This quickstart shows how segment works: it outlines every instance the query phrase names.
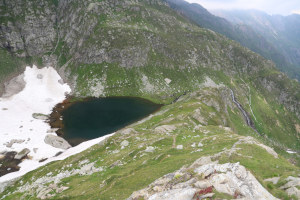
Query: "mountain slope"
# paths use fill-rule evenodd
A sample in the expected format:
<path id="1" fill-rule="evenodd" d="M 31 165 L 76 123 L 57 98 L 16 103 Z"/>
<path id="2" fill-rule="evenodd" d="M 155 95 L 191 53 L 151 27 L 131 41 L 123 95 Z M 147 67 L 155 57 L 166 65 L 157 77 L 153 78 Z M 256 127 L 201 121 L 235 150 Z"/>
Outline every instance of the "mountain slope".
<path id="1" fill-rule="evenodd" d="M 191 4 L 183 0 L 166 0 L 171 7 L 183 15 L 187 17 L 197 24 L 202 27 L 207 28 L 224 35 L 231 39 L 236 41 L 255 52 L 261 55 L 267 59 L 271 60 L 276 63 L 277 67 L 282 71 L 287 73 L 290 77 L 299 79 L 300 75 L 300 69 L 297 67 L 299 63 L 291 61 L 291 56 L 287 54 L 286 50 L 278 46 L 278 42 L 286 42 L 286 39 L 282 38 L 278 39 L 281 41 L 272 41 L 269 39 L 270 35 L 266 35 L 263 31 L 258 30 L 259 22 L 254 23 L 253 21 L 246 20 L 242 13 L 237 14 L 231 13 L 224 11 L 216 11 L 216 16 L 210 13 L 204 8 L 198 4 Z M 289 37 L 289 41 L 298 41 L 298 37 L 296 38 L 298 30 L 292 30 L 293 36 Z M 294 44 L 294 48 L 289 50 L 293 57 L 293 61 L 297 56 L 294 55 L 297 51 Z M 289 16 L 296 21 L 297 17 L 295 16 Z M 285 37 L 291 33 L 284 32 Z M 292 27 L 297 27 L 297 23 L 295 22 Z M 283 22 L 288 26 L 289 22 Z"/>
<path id="2" fill-rule="evenodd" d="M 179 169 L 186 164 L 190 164 L 202 156 L 210 156 L 220 153 L 219 162 L 223 163 L 239 161 L 257 177 L 266 188 L 263 179 L 278 176 L 282 182 L 268 187 L 269 192 L 280 198 L 289 198 L 281 187 L 287 177 L 299 175 L 299 164 L 296 155 L 286 153 L 287 149 L 298 150 L 300 144 L 298 127 L 300 123 L 300 96 L 299 83 L 291 80 L 285 75 L 279 72 L 271 62 L 221 35 L 209 30 L 200 28 L 173 10 L 164 2 L 159 0 L 127 1 L 116 0 L 90 1 L 19 1 L 5 1 L 1 8 L 7 12 L 2 16 L 1 27 L 2 51 L 26 62 L 45 66 L 51 64 L 71 86 L 76 97 L 97 96 L 136 96 L 146 98 L 167 105 L 152 118 L 130 126 L 134 130 L 121 131 L 110 138 L 103 144 L 95 146 L 79 154 L 62 161 L 54 162 L 26 175 L 3 193 L 5 199 L 16 199 L 29 196 L 35 198 L 48 197 L 54 199 L 72 198 L 83 199 L 94 199 L 100 196 L 104 199 L 123 199 L 129 197 L 132 192 L 143 188 L 161 176 Z M 274 148 L 280 156 L 276 159 L 256 142 L 264 143 Z M 241 139 L 250 135 L 258 141 L 251 144 L 234 144 Z M 231 156 L 222 156 L 221 153 L 237 145 L 242 148 Z M 254 127 L 247 126 L 243 113 L 252 119 Z M 202 150 L 195 149 L 192 145 L 201 142 L 205 143 Z M 127 139 L 130 145 L 126 148 L 120 144 Z M 233 100 L 231 89 L 235 99 L 243 108 L 239 108 Z M 19 40 L 21 45 L 12 43 Z M 183 149 L 176 147 L 183 144 Z M 43 22 L 52 19 L 51 23 Z"/>
<path id="3" fill-rule="evenodd" d="M 287 16 L 274 15 L 272 16 L 260 11 L 252 10 L 247 11 L 214 11 L 215 15 L 221 16 L 228 20 L 234 24 L 241 25 L 239 24 L 250 26 L 256 33 L 261 35 L 279 52 L 283 55 L 286 61 L 290 65 L 287 65 L 290 74 L 295 73 L 298 75 L 295 77 L 299 79 L 299 68 L 300 64 L 299 59 L 300 54 L 299 53 L 300 43 L 299 39 L 300 31 L 299 27 L 300 23 L 300 15 L 295 14 Z M 279 65 L 280 68 L 285 66 Z"/>
<path id="4" fill-rule="evenodd" d="M 235 132 L 240 130 L 255 137 L 258 135 L 250 128 L 244 125 L 238 109 L 232 102 L 228 89 L 221 85 L 213 84 L 211 80 L 205 83 L 200 91 L 184 96 L 176 103 L 166 106 L 153 116 L 132 125 L 118 132 L 113 136 L 101 143 L 81 153 L 61 161 L 51 163 L 24 176 L 18 182 L 3 193 L 5 199 L 18 199 L 24 197 L 59 199 L 126 199 L 136 190 L 142 189 L 159 177 L 179 169 L 184 165 L 190 165 L 199 158 L 206 156 L 221 163 L 234 163 L 238 162 L 252 172 L 269 192 L 279 198 L 292 199 L 280 187 L 286 183 L 285 179 L 289 176 L 295 177 L 300 172 L 299 168 L 286 161 L 282 156 L 278 156 L 272 149 L 261 144 L 251 137 L 239 136 Z M 235 196 L 214 190 L 215 198 L 231 198 Z M 185 176 L 176 175 L 171 184 L 185 182 Z M 280 177 L 278 184 L 273 184 L 263 180 L 275 177 Z M 224 120 L 233 126 L 234 130 L 223 126 Z M 205 175 L 193 175 L 200 180 L 206 180 Z M 159 185 L 153 188 L 153 192 L 160 192 Z M 253 189 L 259 185 L 252 183 L 249 189 Z M 186 171 L 193 176 L 192 170 Z M 125 140 L 128 145 L 124 146 Z"/>

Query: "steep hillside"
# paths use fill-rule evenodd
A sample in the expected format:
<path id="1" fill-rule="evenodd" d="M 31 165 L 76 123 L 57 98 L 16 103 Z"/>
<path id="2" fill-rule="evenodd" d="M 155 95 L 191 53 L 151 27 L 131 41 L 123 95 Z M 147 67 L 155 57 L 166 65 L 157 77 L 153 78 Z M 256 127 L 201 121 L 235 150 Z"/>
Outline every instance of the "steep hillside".
<path id="1" fill-rule="evenodd" d="M 62 161 L 51 163 L 26 175 L 13 186 L 3 193 L 5 199 L 36 198 L 65 199 L 126 199 L 136 190 L 142 189 L 159 177 L 179 169 L 184 165 L 188 166 L 200 157 L 211 156 L 212 160 L 221 163 L 234 163 L 238 162 L 250 170 L 269 192 L 279 198 L 291 199 L 281 188 L 287 181 L 285 179 L 290 176 L 295 177 L 300 173 L 300 169 L 288 162 L 282 156 L 278 156 L 272 149 L 261 144 L 254 139 L 257 135 L 252 129 L 244 125 L 238 109 L 231 100 L 230 91 L 222 85 L 217 85 L 210 80 L 202 85 L 201 91 L 192 93 L 183 97 L 176 103 L 166 106 L 153 116 L 139 122 L 119 131 L 107 140 L 79 154 Z M 232 198 L 235 196 L 214 190 L 215 198 Z M 181 183 L 188 180 L 182 175 L 176 175 L 171 184 Z M 195 175 L 190 168 L 189 173 L 200 180 L 206 180 L 205 175 Z M 273 183 L 263 180 L 279 176 L 280 182 Z M 254 137 L 248 137 L 237 135 L 237 130 L 243 130 L 244 134 L 252 135 Z M 233 126 L 235 130 L 223 126 L 224 122 Z M 153 187 L 153 192 L 162 191 L 158 187 L 165 187 L 164 186 Z M 253 183 L 249 189 L 254 190 L 258 185 Z M 136 199 L 140 199 L 144 192 L 139 195 L 135 194 Z"/>
<path id="2" fill-rule="evenodd" d="M 1 56 L 7 59 L 7 68 L 12 70 L 5 72 L 5 77 L 13 74 L 13 66 L 23 66 L 15 63 L 34 63 L 40 66 L 54 65 L 66 82 L 70 83 L 75 97 L 135 96 L 166 104 L 161 111 L 149 118 L 120 131 L 106 141 L 68 159 L 51 163 L 26 175 L 2 193 L 2 199 L 39 198 L 66 199 L 98 199 L 121 199 L 128 198 L 133 192 L 146 187 L 155 180 L 165 174 L 178 170 L 184 165 L 189 165 L 202 156 L 211 156 L 220 163 L 239 162 L 248 169 L 271 194 L 279 198 L 289 198 L 285 191 L 291 187 L 281 187 L 286 183 L 289 176 L 296 178 L 299 173 L 299 159 L 297 154 L 288 154 L 286 150 L 300 151 L 300 85 L 276 69 L 273 63 L 221 35 L 210 30 L 200 28 L 173 10 L 164 1 L 156 0 L 121 0 L 31 1 L 2 1 L 1 2 Z M 266 183 L 265 178 L 280 177 L 278 183 Z M 223 193 L 215 191 L 216 197 L 225 198 Z M 298 188 L 293 187 L 293 194 L 297 194 Z M 276 152 L 262 144 L 270 145 Z"/>
<path id="3" fill-rule="evenodd" d="M 299 52 L 300 46 L 299 35 L 300 37 L 300 31 L 299 27 L 300 23 L 300 15 L 295 14 L 287 16 L 273 15 L 272 16 L 260 11 L 252 10 L 247 11 L 213 11 L 217 15 L 223 17 L 234 24 L 241 25 L 246 25 L 250 27 L 258 34 L 265 38 L 265 40 L 273 46 L 284 58 L 288 65 L 286 65 L 287 69 L 286 72 L 292 75 L 293 73 L 297 75 L 293 77 L 299 80 L 300 64 L 300 56 Z M 283 61 L 279 67 L 283 70 L 284 65 Z M 283 58 L 279 60 L 284 61 Z M 273 60 L 276 62 L 278 60 Z"/>
<path id="4" fill-rule="evenodd" d="M 285 37 L 292 33 L 294 36 L 285 38 L 281 37 L 274 40 L 270 40 L 270 31 L 267 35 L 260 29 L 266 29 L 266 26 L 262 22 L 258 21 L 254 18 L 252 20 L 246 19 L 242 11 L 239 13 L 232 13 L 224 11 L 215 11 L 217 16 L 213 15 L 200 5 L 198 4 L 191 4 L 183 0 L 166 0 L 171 7 L 197 24 L 202 27 L 207 28 L 224 35 L 231 39 L 236 41 L 246 47 L 268 59 L 273 61 L 281 71 L 286 72 L 290 77 L 300 79 L 300 72 L 299 63 L 295 60 L 297 52 L 296 48 L 299 34 L 297 28 L 297 16 L 290 16 L 286 19 L 292 18 L 295 20 L 284 20 L 287 22 L 283 22 L 291 32 L 288 33 L 286 32 L 281 35 Z M 285 49 L 288 48 L 279 47 L 279 43 L 287 43 L 287 39 L 288 38 L 289 42 L 294 41 L 293 48 L 289 46 L 291 55 L 288 55 Z M 290 30 L 292 26 L 296 30 Z M 265 14 L 267 18 L 272 17 Z M 273 37 L 273 32 L 271 32 L 271 37 Z M 277 18 L 282 18 L 284 17 L 277 16 Z M 278 23 L 274 26 L 278 27 Z"/>

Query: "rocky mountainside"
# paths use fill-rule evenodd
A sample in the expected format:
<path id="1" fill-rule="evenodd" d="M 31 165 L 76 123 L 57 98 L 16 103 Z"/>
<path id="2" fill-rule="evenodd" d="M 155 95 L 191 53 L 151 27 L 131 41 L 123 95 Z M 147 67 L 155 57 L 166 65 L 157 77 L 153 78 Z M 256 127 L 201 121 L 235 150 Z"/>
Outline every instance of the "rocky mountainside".
<path id="1" fill-rule="evenodd" d="M 221 34 L 225 35 L 229 38 L 238 42 L 244 46 L 261 55 L 267 59 L 271 60 L 276 63 L 277 67 L 282 71 L 287 73 L 290 77 L 300 79 L 300 71 L 297 52 L 299 48 L 298 40 L 299 36 L 299 30 L 296 28 L 299 27 L 299 16 L 295 15 L 286 17 L 280 16 L 273 17 L 261 12 L 255 12 L 253 11 L 246 14 L 242 11 L 238 12 L 220 11 L 214 11 L 215 16 L 198 4 L 191 4 L 183 0 L 166 0 L 171 7 L 181 14 L 187 17 L 195 23 L 202 27 L 210 29 Z M 274 38 L 274 30 L 276 30 L 280 36 Z M 272 27 L 268 26 L 271 24 Z"/>
<path id="2" fill-rule="evenodd" d="M 1 83 L 23 70 L 24 65 L 33 63 L 41 67 L 49 65 L 53 66 L 71 87 L 73 95 L 78 98 L 90 96 L 102 97 L 109 96 L 135 96 L 166 104 L 157 114 L 119 131 L 100 144 L 62 161 L 56 161 L 27 174 L 19 179 L 17 183 L 5 189 L 1 199 L 39 198 L 66 199 L 98 199 L 126 199 L 135 191 L 145 188 L 154 181 L 164 175 L 189 165 L 201 157 L 210 156 L 221 165 L 238 162 L 253 174 L 262 186 L 255 182 L 255 187 L 263 187 L 273 196 L 286 199 L 299 197 L 298 184 L 284 185 L 290 180 L 298 178 L 300 164 L 298 154 L 291 154 L 286 152 L 298 152 L 300 148 L 300 85 L 277 70 L 274 64 L 248 49 L 218 33 L 200 27 L 175 11 L 166 2 L 159 0 L 85 0 L 59 1 L 49 0 L 32 1 L 14 0 L 0 0 L 0 37 L 1 44 L 0 57 Z M 232 198 L 232 190 L 229 194 L 215 186 L 212 190 L 216 198 Z M 279 181 L 275 183 L 263 180 L 276 177 Z M 205 176 L 196 180 L 211 179 Z"/>
<path id="3" fill-rule="evenodd" d="M 299 42 L 300 31 L 299 27 L 300 23 L 300 15 L 294 14 L 288 16 L 272 15 L 272 16 L 260 11 L 253 10 L 245 11 L 233 11 L 231 12 L 218 10 L 220 11 L 214 11 L 214 14 L 221 16 L 229 21 L 234 24 L 239 25 L 248 26 L 252 28 L 257 34 L 259 34 L 279 52 L 283 55 L 285 60 L 291 66 L 289 66 L 292 73 L 297 73 L 296 79 L 297 77 L 299 80 L 300 52 L 300 40 Z"/>

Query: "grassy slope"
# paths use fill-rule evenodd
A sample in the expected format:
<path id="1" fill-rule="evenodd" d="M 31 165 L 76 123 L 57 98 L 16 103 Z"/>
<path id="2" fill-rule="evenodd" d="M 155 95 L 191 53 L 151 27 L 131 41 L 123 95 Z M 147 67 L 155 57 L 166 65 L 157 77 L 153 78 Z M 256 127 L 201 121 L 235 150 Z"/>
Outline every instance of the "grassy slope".
<path id="1" fill-rule="evenodd" d="M 95 36 L 86 41 L 82 48 L 82 53 L 103 38 L 113 45 L 109 48 L 128 48 L 137 43 L 146 48 L 153 48 L 149 52 L 146 64 L 142 67 L 121 67 L 119 62 L 104 62 L 100 64 L 89 64 L 75 60 L 68 65 L 66 70 L 70 72 L 70 80 L 76 77 L 75 91 L 78 96 L 87 96 L 94 95 L 98 96 L 92 88 L 103 88 L 101 96 L 134 96 L 143 97 L 159 103 L 169 103 L 184 93 L 189 93 L 183 101 L 162 108 L 167 111 L 139 125 L 132 125 L 138 133 L 125 136 L 118 134 L 113 137 L 103 146 L 96 146 L 86 151 L 62 161 L 55 162 L 28 174 L 22 178 L 23 183 L 30 182 L 51 172 L 57 173 L 64 167 L 71 163 L 75 168 L 80 160 L 96 161 L 96 166 L 105 166 L 105 171 L 88 176 L 75 176 L 65 179 L 62 184 L 71 188 L 53 198 L 62 199 L 66 196 L 75 199 L 95 199 L 99 197 L 106 199 L 122 199 L 129 196 L 133 191 L 144 187 L 162 175 L 175 170 L 185 164 L 189 164 L 202 155 L 212 155 L 232 146 L 238 139 L 240 135 L 250 135 L 273 147 L 287 158 L 297 159 L 285 153 L 282 148 L 299 149 L 299 132 L 297 135 L 294 124 L 300 124 L 299 119 L 276 100 L 279 95 L 277 90 L 269 92 L 261 84 L 261 79 L 267 77 L 299 99 L 299 84 L 291 81 L 285 77 L 278 79 L 279 73 L 264 59 L 224 37 L 192 25 L 166 7 L 141 3 L 137 5 L 151 13 L 148 18 L 143 18 L 139 15 L 127 22 L 119 23 L 123 15 L 133 14 L 131 10 L 119 11 L 107 16 L 102 16 L 98 26 L 94 32 Z M 252 171 L 261 182 L 265 178 L 278 175 L 284 178 L 288 175 L 297 175 L 300 169 L 289 163 L 282 157 L 276 160 L 259 147 L 246 145 L 242 145 L 245 155 L 252 155 L 257 159 L 249 159 L 237 156 L 221 159 L 222 162 L 234 162 L 239 161 Z M 249 98 L 251 93 L 251 99 L 253 112 L 256 117 L 255 123 L 258 130 L 267 137 L 262 138 L 246 126 L 239 110 L 234 107 L 224 107 L 224 94 L 212 89 L 201 95 L 208 98 L 215 92 L 213 99 L 221 105 L 221 111 L 216 111 L 216 108 L 204 104 L 205 98 L 198 98 L 202 93 L 193 96 L 192 92 L 198 91 L 206 76 L 233 89 L 239 101 L 250 114 Z M 55 53 L 59 56 L 59 65 L 65 64 L 71 57 L 68 50 L 67 44 L 60 43 Z M 153 128 L 163 124 L 178 124 L 176 131 L 170 135 L 154 133 Z M 201 108 L 201 113 L 207 121 L 208 125 L 194 132 L 195 123 L 200 124 L 192 115 L 197 108 Z M 205 138 L 216 138 L 215 142 L 205 141 L 204 151 L 192 153 L 191 144 Z M 149 33 L 153 34 L 164 46 L 157 48 L 148 45 L 148 39 Z M 130 146 L 116 154 L 111 154 L 111 150 L 120 148 L 119 143 L 126 138 L 130 142 Z M 279 186 L 268 186 L 269 190 L 278 197 L 285 197 L 284 193 L 279 190 Z M 157 146 L 158 150 L 140 157 L 147 145 Z M 174 135 L 176 139 L 176 144 L 184 144 L 184 150 L 180 151 L 172 148 Z M 269 168 L 270 174 L 264 175 L 260 163 L 264 157 L 267 161 L 264 168 Z M 125 165 L 110 169 L 109 166 L 118 160 L 125 161 Z M 229 133 L 218 125 L 231 127 L 234 133 Z M 15 193 L 6 199 L 18 199 L 22 194 Z M 195 63 L 191 62 L 193 52 L 199 55 Z M 114 32 L 115 39 L 110 39 L 108 31 L 122 30 Z M 173 80 L 168 86 L 165 82 L 165 77 Z M 20 183 L 5 192 L 14 191 Z M 171 24 L 163 20 L 171 18 Z M 143 148 L 138 147 L 142 142 Z M 225 94 L 230 94 L 226 89 Z M 278 171 L 277 166 L 283 171 Z M 192 137 L 197 135 L 201 137 Z"/>
<path id="2" fill-rule="evenodd" d="M 220 97 L 223 89 L 218 89 L 207 88 L 199 92 L 185 97 L 179 102 L 166 106 L 153 117 L 143 123 L 130 125 L 137 132 L 126 135 L 119 133 L 108 139 L 104 145 L 97 145 L 79 154 L 66 159 L 67 160 L 50 163 L 46 166 L 29 173 L 22 178 L 14 187 L 8 189 L 5 194 L 16 189 L 22 183 L 33 182 L 38 178 L 45 176 L 49 171 L 53 172 L 53 175 L 77 167 L 79 162 L 87 159 L 91 162 L 96 162 L 95 166 L 104 168 L 106 170 L 87 176 L 82 176 L 76 175 L 63 179 L 60 184 L 70 188 L 65 191 L 56 195 L 51 199 L 125 199 L 134 191 L 143 188 L 156 179 L 167 173 L 173 172 L 184 165 L 190 164 L 201 156 L 216 154 L 230 148 L 242 137 L 237 134 L 243 131 L 241 128 L 233 132 L 220 126 L 220 118 L 231 119 L 230 114 L 226 114 L 222 109 L 219 113 L 214 106 L 209 106 L 202 102 L 205 99 L 220 102 L 219 106 L 224 108 L 225 104 L 221 101 Z M 262 148 L 255 145 L 240 144 L 238 154 L 234 153 L 229 157 L 225 155 L 218 158 L 222 163 L 229 162 L 238 162 L 247 167 L 272 194 L 280 198 L 289 199 L 286 195 L 279 187 L 284 183 L 283 178 L 290 175 L 295 176 L 300 172 L 299 168 L 294 166 L 288 162 L 281 156 L 276 159 Z M 208 114 L 208 125 L 195 128 L 197 125 L 201 125 L 193 116 L 195 109 L 200 109 L 202 113 Z M 154 128 L 166 124 L 176 126 L 176 130 L 168 134 L 155 132 Z M 263 179 L 272 177 L 277 176 L 282 177 L 282 181 L 277 185 L 271 185 L 263 181 Z M 19 193 L 14 193 L 5 199 L 15 199 L 27 194 L 27 198 L 34 199 L 35 192 L 28 192 L 23 194 Z M 194 151 L 200 148 L 190 147 L 194 143 L 198 144 L 200 141 L 204 145 L 199 153 Z M 120 143 L 125 139 L 129 141 L 130 145 L 124 149 L 120 149 Z M 145 153 L 146 146 L 152 146 L 157 149 L 152 153 Z M 184 146 L 184 150 L 177 150 L 174 146 L 174 138 L 176 139 L 175 146 L 180 144 Z M 122 166 L 109 167 L 118 160 L 122 161 Z M 239 112 L 237 108 L 233 108 L 232 113 L 237 116 Z M 244 127 L 253 137 L 255 134 L 251 129 Z M 115 149 L 121 151 L 116 154 L 112 153 Z M 231 122 L 236 125 L 243 122 Z M 71 163 L 73 167 L 68 167 Z M 245 157 L 252 156 L 253 158 Z"/>

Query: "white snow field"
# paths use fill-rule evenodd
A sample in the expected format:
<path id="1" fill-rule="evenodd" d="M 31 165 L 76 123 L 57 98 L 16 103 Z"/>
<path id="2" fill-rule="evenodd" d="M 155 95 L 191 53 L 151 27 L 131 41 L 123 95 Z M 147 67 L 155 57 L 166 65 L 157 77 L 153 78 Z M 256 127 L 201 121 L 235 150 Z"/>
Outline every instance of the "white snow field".
<path id="1" fill-rule="evenodd" d="M 20 163 L 20 171 L 10 173 L 0 177 L 0 184 L 23 175 L 30 171 L 31 171 L 54 160 L 61 160 L 80 152 L 110 136 L 109 135 L 82 143 L 79 145 L 66 150 L 55 148 L 45 143 L 44 139 L 47 134 L 52 134 L 57 135 L 54 133 L 47 133 L 50 129 L 49 124 L 40 119 L 36 119 L 32 117 L 32 113 L 50 114 L 54 106 L 58 103 L 62 102 L 65 98 L 67 93 L 71 92 L 70 87 L 66 84 L 62 84 L 61 78 L 54 68 L 50 67 L 39 69 L 35 66 L 31 67 L 26 67 L 24 74 L 25 87 L 22 91 L 10 97 L 6 97 L 0 98 L 0 152 L 11 151 L 15 151 L 19 152 L 26 148 L 30 150 L 29 155 L 31 159 L 27 159 Z M 14 139 L 25 142 L 15 143 L 10 147 L 7 144 Z M 40 163 L 39 160 L 43 159 L 48 158 L 50 159 Z M 63 151 L 63 153 L 56 157 L 52 157 L 58 153 Z"/>

